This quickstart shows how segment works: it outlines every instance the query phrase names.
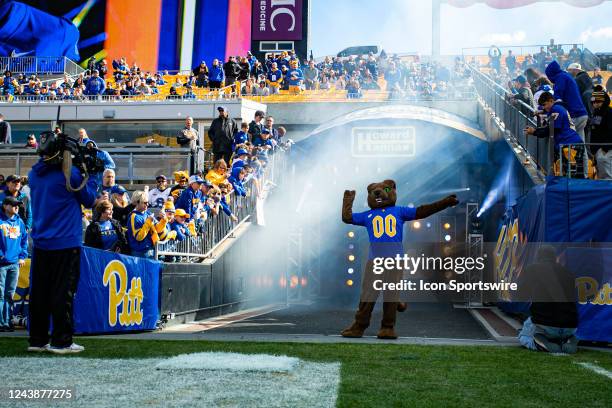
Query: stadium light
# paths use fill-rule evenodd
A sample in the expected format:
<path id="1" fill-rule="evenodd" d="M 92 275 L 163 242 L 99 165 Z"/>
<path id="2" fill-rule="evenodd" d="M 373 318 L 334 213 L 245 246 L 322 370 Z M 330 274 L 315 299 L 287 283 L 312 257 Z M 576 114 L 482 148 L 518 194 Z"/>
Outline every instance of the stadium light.
<path id="1" fill-rule="evenodd" d="M 421 227 L 421 223 L 419 221 L 415 221 L 414 223 L 413 221 L 413 228 L 416 229 L 420 229 Z"/>
<path id="2" fill-rule="evenodd" d="M 352 279 L 348 279 L 346 282 L 347 287 L 348 286 L 352 286 L 353 285 L 353 281 Z"/>
<path id="3" fill-rule="evenodd" d="M 449 230 L 451 228 L 451 224 L 447 222 L 443 224 L 443 228 L 446 230 Z"/>
<path id="4" fill-rule="evenodd" d="M 354 238 L 355 235 L 353 231 L 349 231 L 347 234 L 348 237 L 350 238 Z"/>
<path id="5" fill-rule="evenodd" d="M 354 273 L 354 269 L 352 268 L 348 268 L 348 274 L 352 274 Z"/>
<path id="6" fill-rule="evenodd" d="M 444 238 L 446 242 L 450 242 L 451 240 L 451 235 L 447 234 L 444 237 Z"/>
<path id="7" fill-rule="evenodd" d="M 355 261 L 355 256 L 353 254 L 349 254 L 351 255 L 348 255 L 348 260 L 351 262 Z"/>

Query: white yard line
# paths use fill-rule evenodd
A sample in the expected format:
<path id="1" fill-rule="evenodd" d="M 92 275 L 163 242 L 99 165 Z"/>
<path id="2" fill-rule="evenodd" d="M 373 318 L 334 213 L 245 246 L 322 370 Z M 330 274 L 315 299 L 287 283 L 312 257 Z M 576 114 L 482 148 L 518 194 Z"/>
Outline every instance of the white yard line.
<path id="1" fill-rule="evenodd" d="M 612 372 L 605 369 L 599 366 L 586 362 L 579 362 L 575 364 L 577 364 L 590 370 L 595 372 L 596 373 L 606 377 L 610 379 L 612 379 Z"/>

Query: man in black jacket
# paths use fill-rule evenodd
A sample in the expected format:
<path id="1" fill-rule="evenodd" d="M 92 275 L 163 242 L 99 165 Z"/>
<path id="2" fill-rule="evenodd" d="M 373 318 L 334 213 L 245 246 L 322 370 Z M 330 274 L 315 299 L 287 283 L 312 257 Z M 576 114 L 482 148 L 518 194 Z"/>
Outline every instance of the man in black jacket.
<path id="1" fill-rule="evenodd" d="M 593 90 L 593 83 L 591 78 L 588 73 L 584 71 L 579 63 L 573 63 L 568 66 L 567 71 L 572 74 L 578 86 L 581 97 L 584 105 L 588 113 L 589 117 L 592 117 L 592 107 L 590 103 Z"/>
<path id="2" fill-rule="evenodd" d="M 4 120 L 4 116 L 0 113 L 0 143 L 9 144 L 13 143 L 12 142 L 11 128 L 10 123 Z"/>
<path id="3" fill-rule="evenodd" d="M 233 56 L 230 56 L 227 62 L 223 65 L 223 69 L 225 74 L 225 86 L 234 85 L 236 80 L 239 75 L 241 69 L 239 64 L 238 64 Z M 235 86 L 234 86 L 233 91 L 235 91 Z"/>
<path id="4" fill-rule="evenodd" d="M 233 137 L 238 130 L 237 125 L 233 119 L 229 118 L 229 113 L 224 106 L 219 106 L 217 109 L 219 113 L 219 117 L 212 121 L 210 128 L 208 131 L 208 135 L 212 143 L 212 147 L 215 163 L 217 160 L 224 159 L 228 164 L 231 158 Z"/>
<path id="5" fill-rule="evenodd" d="M 521 345 L 528 349 L 550 352 L 576 353 L 578 340 L 575 334 L 578 323 L 578 317 L 576 304 L 575 279 L 573 273 L 557 262 L 555 249 L 549 245 L 544 245 L 538 249 L 536 262 L 528 266 L 523 270 L 519 284 L 519 296 L 521 301 L 531 301 L 530 312 L 531 316 L 526 320 L 518 337 Z"/>
<path id="6" fill-rule="evenodd" d="M 590 146 L 592 154 L 594 155 L 597 165 L 597 173 L 598 179 L 612 179 L 612 149 L 609 144 L 612 144 L 612 109 L 610 106 L 610 97 L 600 84 L 594 88 L 591 99 L 593 115 L 591 122 L 591 140 L 592 146 Z"/>

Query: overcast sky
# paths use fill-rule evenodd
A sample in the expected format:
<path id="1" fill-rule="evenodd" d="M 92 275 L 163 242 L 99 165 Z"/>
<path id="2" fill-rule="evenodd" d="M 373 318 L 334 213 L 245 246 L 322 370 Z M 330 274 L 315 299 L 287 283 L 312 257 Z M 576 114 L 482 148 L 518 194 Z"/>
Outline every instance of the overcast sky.
<path id="1" fill-rule="evenodd" d="M 480 47 L 495 44 L 500 46 L 548 43 L 550 38 L 555 38 L 557 43 L 582 43 L 594 52 L 612 51 L 612 0 L 599 6 L 588 8 L 577 8 L 561 3 L 543 2 L 515 9 L 499 10 L 480 4 L 465 8 L 457 8 L 442 4 L 441 15 L 441 54 L 460 54 L 463 47 Z M 431 0 L 311 0 L 311 46 L 315 56 L 335 54 L 345 47 L 359 45 L 380 45 L 391 52 L 417 52 L 424 54 L 431 54 Z"/>

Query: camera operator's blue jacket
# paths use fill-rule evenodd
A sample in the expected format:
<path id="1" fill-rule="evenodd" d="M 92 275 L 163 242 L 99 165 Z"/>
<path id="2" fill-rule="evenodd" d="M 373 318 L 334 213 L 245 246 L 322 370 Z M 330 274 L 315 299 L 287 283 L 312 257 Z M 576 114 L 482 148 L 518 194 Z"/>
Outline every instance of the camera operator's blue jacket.
<path id="1" fill-rule="evenodd" d="M 49 165 L 41 160 L 34 165 L 29 173 L 29 183 L 31 191 L 31 202 L 33 218 L 33 225 L 31 233 L 34 247 L 46 250 L 55 250 L 80 247 L 83 239 L 82 230 L 82 214 L 81 205 L 87 208 L 91 208 L 96 200 L 98 184 L 95 177 L 90 177 L 84 188 L 76 192 L 71 192 L 66 189 L 66 181 L 60 165 Z M 73 187 L 79 186 L 83 179 L 76 167 L 73 167 L 70 182 Z"/>
<path id="2" fill-rule="evenodd" d="M 183 209 L 186 213 L 190 215 L 190 219 L 194 219 L 199 204 L 202 198 L 202 193 L 199 189 L 195 191 L 189 185 L 181 194 L 176 203 L 175 207 L 178 209 Z"/>
<path id="3" fill-rule="evenodd" d="M 27 234 L 25 226 L 19 215 L 15 215 L 9 218 L 4 212 L 0 212 L 0 266 L 15 264 L 21 259 L 26 259 L 28 255 L 27 249 L 28 245 Z"/>

